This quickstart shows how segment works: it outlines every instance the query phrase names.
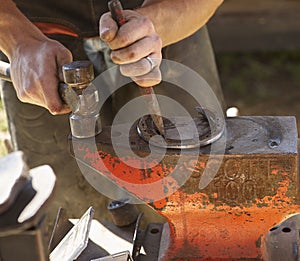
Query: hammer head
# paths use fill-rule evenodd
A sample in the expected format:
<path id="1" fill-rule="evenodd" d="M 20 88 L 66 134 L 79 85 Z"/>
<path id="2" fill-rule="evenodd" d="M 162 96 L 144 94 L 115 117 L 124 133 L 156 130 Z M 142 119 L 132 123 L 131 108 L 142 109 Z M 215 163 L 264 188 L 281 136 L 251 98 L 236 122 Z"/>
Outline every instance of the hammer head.
<path id="1" fill-rule="evenodd" d="M 94 78 L 94 72 L 92 63 L 89 61 L 75 61 L 64 65 L 62 69 L 63 71 L 64 82 L 67 84 L 69 92 L 65 92 L 68 97 L 72 100 L 72 104 L 71 108 L 72 112 L 70 116 L 70 124 L 72 135 L 77 138 L 85 138 L 92 137 L 100 133 L 102 129 L 101 124 L 99 113 L 99 107 L 98 105 L 99 101 L 98 90 L 93 86 L 92 82 Z"/>
<path id="2" fill-rule="evenodd" d="M 76 88 L 85 88 L 93 81 L 94 77 L 94 72 L 92 63 L 89 61 L 76 61 L 63 65 L 62 71 L 63 69 L 63 72 L 64 82 L 70 86 Z"/>

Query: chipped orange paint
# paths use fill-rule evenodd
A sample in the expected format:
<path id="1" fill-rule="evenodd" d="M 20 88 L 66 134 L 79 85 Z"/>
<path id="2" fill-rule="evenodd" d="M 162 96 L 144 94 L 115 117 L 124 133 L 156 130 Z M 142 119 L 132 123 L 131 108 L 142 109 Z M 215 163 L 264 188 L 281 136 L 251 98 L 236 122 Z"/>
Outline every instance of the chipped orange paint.
<path id="1" fill-rule="evenodd" d="M 104 175 L 112 180 L 121 187 L 125 188 L 137 197 L 149 203 L 156 201 L 151 198 L 144 195 L 155 195 L 163 200 L 154 204 L 160 209 L 166 205 L 166 201 L 165 197 L 170 190 L 176 191 L 178 187 L 177 181 L 173 177 L 169 175 L 173 171 L 173 167 L 155 163 L 151 169 L 145 170 L 141 164 L 144 164 L 139 157 L 138 159 L 132 158 L 119 158 L 103 152 L 102 151 L 90 152 L 88 148 L 81 148 L 84 152 L 84 160 L 89 162 L 89 165 L 96 169 Z M 157 185 L 151 186 L 147 192 L 145 186 L 141 186 L 139 185 L 155 184 L 156 181 Z M 138 163 L 142 168 L 136 168 L 131 166 L 137 166 Z"/>
<path id="2" fill-rule="evenodd" d="M 200 193 L 187 194 L 181 189 L 168 198 L 168 204 L 163 210 L 159 211 L 168 221 L 173 229 L 172 234 L 172 241 L 166 256 L 165 260 L 263 260 L 263 251 L 264 237 L 271 228 L 291 215 L 300 212 L 300 207 L 295 200 L 296 198 L 296 189 L 292 198 L 287 195 L 290 185 L 293 181 L 290 174 L 281 169 L 277 169 L 271 175 L 281 175 L 282 180 L 278 182 L 279 186 L 275 195 L 271 196 L 268 195 L 261 199 L 256 198 L 254 203 L 249 206 L 241 206 L 231 207 L 225 204 L 218 206 L 210 202 L 206 194 Z"/>
<path id="3" fill-rule="evenodd" d="M 195 172 L 185 185 L 167 198 L 151 204 L 161 215 L 167 218 L 171 229 L 171 242 L 164 260 L 263 260 L 263 247 L 264 237 L 271 228 L 289 216 L 299 212 L 298 198 L 297 155 L 281 155 L 277 156 L 271 155 L 259 155 L 240 157 L 233 155 L 225 156 L 224 162 L 213 182 L 212 186 L 200 192 L 197 185 L 206 166 L 206 159 L 199 157 Z M 152 169 L 148 176 L 139 169 L 131 167 L 127 163 L 135 159 L 129 158 L 120 159 L 108 153 L 101 151 L 92 152 L 83 146 L 82 150 L 84 160 L 99 172 L 114 180 L 118 184 L 122 184 L 122 181 L 126 181 L 134 186 L 138 184 L 150 184 L 163 178 L 167 179 L 173 168 L 171 164 L 167 166 L 160 163 Z M 252 190 L 245 190 L 241 202 L 237 199 L 233 200 L 235 191 L 242 192 L 243 186 L 249 181 L 253 182 L 259 189 L 263 189 L 265 196 L 253 198 L 247 198 Z M 136 196 L 142 198 L 145 190 L 135 190 Z M 234 179 L 240 185 L 237 190 L 230 185 Z M 166 193 L 162 188 L 157 188 L 156 193 Z M 182 167 L 182 171 L 189 168 L 189 163 Z M 221 190 L 228 185 L 229 192 Z M 234 163 L 232 169 L 226 170 L 232 163 Z M 171 182 L 176 183 L 175 179 L 170 179 Z M 132 190 L 129 184 L 126 189 Z M 250 175 L 253 179 L 249 180 Z M 230 205 L 231 200 L 234 204 Z"/>

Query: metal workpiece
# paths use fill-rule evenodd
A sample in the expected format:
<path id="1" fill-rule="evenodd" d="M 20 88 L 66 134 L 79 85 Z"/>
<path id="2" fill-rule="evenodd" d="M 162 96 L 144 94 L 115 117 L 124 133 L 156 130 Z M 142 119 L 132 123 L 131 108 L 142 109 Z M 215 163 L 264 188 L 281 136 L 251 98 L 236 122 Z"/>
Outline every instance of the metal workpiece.
<path id="1" fill-rule="evenodd" d="M 100 116 L 99 113 L 100 109 L 99 104 L 99 95 L 98 90 L 92 83 L 94 76 L 93 64 L 89 61 L 76 61 L 64 65 L 62 69 L 65 83 L 67 84 L 69 89 L 67 97 L 71 100 L 70 103 L 73 104 L 72 109 L 72 112 L 70 116 L 70 122 L 71 132 L 74 138 L 85 138 L 92 137 L 100 133 L 102 129 Z M 75 101 L 77 105 L 74 105 Z"/>
<path id="2" fill-rule="evenodd" d="M 141 138 L 136 129 L 136 125 L 132 126 L 129 134 L 124 132 L 129 127 L 121 124 L 115 128 L 107 127 L 93 140 L 72 140 L 73 153 L 78 161 L 90 167 L 90 172 L 83 175 L 93 175 L 94 181 L 103 176 L 132 193 L 138 198 L 144 199 L 144 189 L 132 190 L 130 185 L 126 187 L 119 182 L 123 180 L 131 184 L 150 184 L 160 179 L 167 180 L 161 188 L 155 184 L 155 193 L 166 195 L 162 200 L 153 200 L 146 198 L 151 206 L 167 219 L 171 229 L 169 246 L 160 260 L 171 260 L 175 259 L 184 260 L 243 260 L 248 259 L 263 260 L 263 244 L 265 237 L 271 228 L 290 215 L 300 212 L 299 197 L 298 150 L 298 136 L 295 117 L 256 116 L 258 117 L 236 117 L 226 119 L 225 124 L 226 128 L 221 138 L 212 144 L 198 148 L 198 156 L 194 158 L 195 148 L 183 150 L 158 148 L 152 151 L 148 142 Z M 168 194 L 174 185 L 178 184 L 177 178 L 172 180 L 172 174 L 175 166 L 181 176 L 185 176 L 189 171 L 193 171 L 183 185 L 177 188 L 172 194 Z M 211 148 L 219 142 L 226 140 L 225 150 L 220 149 L 211 154 Z M 150 154 L 159 153 L 165 151 L 164 157 L 159 161 L 151 162 L 154 157 L 144 158 Z M 131 162 L 143 162 L 143 166 L 153 166 L 146 169 L 131 166 Z M 122 150 L 124 157 L 116 154 L 112 143 Z M 200 186 L 206 178 L 210 181 L 204 186 Z M 213 172 L 215 165 L 221 163 L 215 173 Z"/>
<path id="3" fill-rule="evenodd" d="M 153 139 L 158 133 L 152 118 L 150 115 L 146 115 L 139 119 L 137 126 L 137 131 L 141 138 L 152 145 L 163 148 L 174 149 L 190 149 L 208 145 L 218 140 L 223 134 L 225 130 L 225 120 L 217 116 L 217 114 L 207 110 L 202 110 L 198 112 L 198 116 L 189 120 L 185 117 L 175 117 L 168 119 L 164 119 L 164 139 Z"/>

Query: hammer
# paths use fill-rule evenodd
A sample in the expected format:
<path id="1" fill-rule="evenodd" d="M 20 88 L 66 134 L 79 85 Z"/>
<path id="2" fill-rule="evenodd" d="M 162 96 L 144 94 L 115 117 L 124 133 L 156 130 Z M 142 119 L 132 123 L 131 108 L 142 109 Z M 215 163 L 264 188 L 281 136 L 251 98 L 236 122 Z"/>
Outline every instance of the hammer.
<path id="1" fill-rule="evenodd" d="M 94 78 L 94 72 L 92 63 L 89 61 L 76 61 L 63 65 L 62 70 L 63 71 L 64 83 L 59 83 L 58 90 L 61 98 L 70 108 L 72 112 L 69 118 L 72 136 L 78 138 L 87 138 L 92 137 L 100 133 L 102 129 L 99 113 L 98 104 L 99 99 L 97 90 L 91 83 Z M 0 79 L 11 81 L 10 68 L 10 64 L 2 61 L 0 61 Z"/>

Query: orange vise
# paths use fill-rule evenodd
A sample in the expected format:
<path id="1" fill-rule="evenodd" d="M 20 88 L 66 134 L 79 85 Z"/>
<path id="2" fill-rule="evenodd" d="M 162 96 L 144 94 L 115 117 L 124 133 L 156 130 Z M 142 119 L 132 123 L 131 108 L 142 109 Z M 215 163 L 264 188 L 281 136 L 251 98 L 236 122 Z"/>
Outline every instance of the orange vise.
<path id="1" fill-rule="evenodd" d="M 112 182 L 117 187 L 140 200 L 146 202 L 168 221 L 169 232 L 161 231 L 160 246 L 157 252 L 157 260 L 288 260 L 279 258 L 284 255 L 298 261 L 299 235 L 296 217 L 289 222 L 283 221 L 300 212 L 299 197 L 298 158 L 298 136 L 295 117 L 276 117 L 264 116 L 262 117 L 238 117 L 225 119 L 226 128 L 221 138 L 211 145 L 183 150 L 159 148 L 154 149 L 136 132 L 136 125 L 132 126 L 128 137 L 122 133 L 122 124 L 116 128 L 106 127 L 94 138 L 82 139 L 72 138 L 72 153 L 79 163 L 87 167 L 84 175 L 93 186 L 101 192 L 100 177 Z M 162 150 L 165 155 L 158 161 L 153 160 Z M 218 142 L 225 142 L 224 150 L 218 150 Z M 142 256 L 139 260 L 150 260 Z M 148 195 L 157 195 L 156 199 Z M 128 144 L 123 146 L 126 139 Z"/>

